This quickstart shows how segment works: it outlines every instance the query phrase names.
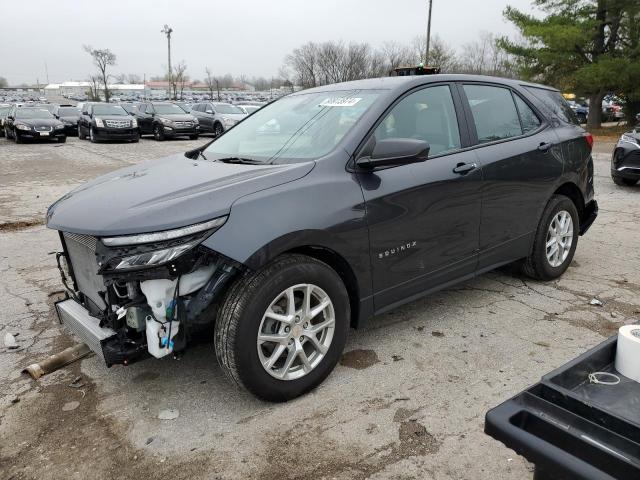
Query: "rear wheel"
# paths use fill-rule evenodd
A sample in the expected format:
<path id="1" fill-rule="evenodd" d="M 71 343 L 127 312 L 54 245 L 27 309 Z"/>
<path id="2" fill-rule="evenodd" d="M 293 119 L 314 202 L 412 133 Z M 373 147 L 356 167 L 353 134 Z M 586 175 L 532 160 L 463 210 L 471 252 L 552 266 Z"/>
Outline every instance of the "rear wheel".
<path id="1" fill-rule="evenodd" d="M 160 126 L 158 125 L 157 124 L 154 128 L 154 139 L 157 141 L 163 141 L 165 138 L 164 132 Z"/>
<path id="2" fill-rule="evenodd" d="M 564 273 L 573 259 L 578 240 L 579 226 L 579 217 L 575 204 L 567 197 L 560 195 L 552 196 L 543 213 L 534 240 L 534 244 L 530 256 L 526 258 L 523 264 L 523 272 L 530 277 L 541 280 L 550 280 L 558 277 Z"/>
<path id="3" fill-rule="evenodd" d="M 349 299 L 342 280 L 333 269 L 318 260 L 300 255 L 286 255 L 277 259 L 260 270 L 245 274 L 236 281 L 226 296 L 215 325 L 215 347 L 218 360 L 228 377 L 260 398 L 270 401 L 285 401 L 299 396 L 320 384 L 331 372 L 339 359 L 346 340 L 350 315 Z"/>
<path id="4" fill-rule="evenodd" d="M 630 179 L 613 176 L 612 178 L 615 184 L 619 186 L 633 186 L 637 184 L 639 180 L 635 179 Z"/>

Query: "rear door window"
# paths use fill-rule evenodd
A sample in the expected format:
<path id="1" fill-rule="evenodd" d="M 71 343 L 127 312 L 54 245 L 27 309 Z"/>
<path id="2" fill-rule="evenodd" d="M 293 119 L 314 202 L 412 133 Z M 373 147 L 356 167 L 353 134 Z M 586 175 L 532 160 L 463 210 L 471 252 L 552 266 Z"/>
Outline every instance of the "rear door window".
<path id="1" fill-rule="evenodd" d="M 510 138 L 522 135 L 523 131 L 518 113 L 510 89 L 496 86 L 480 85 L 464 85 L 463 87 L 471 109 L 479 143 L 486 143 Z"/>
<path id="2" fill-rule="evenodd" d="M 537 98 L 547 107 L 561 120 L 567 123 L 579 125 L 579 122 L 575 114 L 562 95 L 558 91 L 541 88 L 531 87 L 526 87 L 524 88 Z"/>

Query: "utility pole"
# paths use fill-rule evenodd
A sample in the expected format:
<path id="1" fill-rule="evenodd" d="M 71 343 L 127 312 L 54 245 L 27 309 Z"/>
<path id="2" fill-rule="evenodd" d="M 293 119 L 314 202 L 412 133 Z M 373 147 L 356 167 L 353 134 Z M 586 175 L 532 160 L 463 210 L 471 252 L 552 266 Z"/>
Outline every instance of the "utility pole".
<path id="1" fill-rule="evenodd" d="M 216 84 L 217 93 L 217 97 L 218 103 L 220 100 L 220 95 L 219 82 L 217 78 L 214 79 L 214 80 Z"/>
<path id="2" fill-rule="evenodd" d="M 160 32 L 166 34 L 168 43 L 168 72 L 169 94 L 169 98 L 171 98 L 171 87 L 172 83 L 171 81 L 172 77 L 171 56 L 171 35 L 174 30 L 165 23 L 163 30 Z"/>
<path id="3" fill-rule="evenodd" d="M 432 1 L 434 0 L 429 0 L 428 15 L 427 34 L 426 41 L 425 64 L 429 64 L 430 37 L 431 29 L 432 5 Z"/>
<path id="4" fill-rule="evenodd" d="M 47 84 L 49 84 L 48 68 L 46 60 L 45 60 L 44 64 L 45 68 L 45 71 Z"/>

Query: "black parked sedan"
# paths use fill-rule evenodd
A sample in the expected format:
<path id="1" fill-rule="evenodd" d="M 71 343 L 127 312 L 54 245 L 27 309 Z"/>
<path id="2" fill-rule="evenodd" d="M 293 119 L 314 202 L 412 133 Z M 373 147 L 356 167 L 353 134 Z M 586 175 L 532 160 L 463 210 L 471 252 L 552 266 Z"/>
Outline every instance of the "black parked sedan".
<path id="1" fill-rule="evenodd" d="M 47 110 L 37 107 L 18 107 L 14 105 L 9 112 L 4 123 L 4 128 L 5 134 L 8 139 L 12 138 L 16 143 L 20 143 L 26 140 L 46 139 L 44 140 L 54 139 L 61 143 L 66 142 L 66 136 L 64 130 L 64 124 L 58 120 Z"/>
<path id="2" fill-rule="evenodd" d="M 80 116 L 80 112 L 77 108 L 73 106 L 66 105 L 64 106 L 56 106 L 52 113 L 58 119 L 64 124 L 64 130 L 66 135 L 68 136 L 77 134 L 78 128 L 78 123 Z"/>
<path id="3" fill-rule="evenodd" d="M 614 182 L 618 185 L 633 186 L 640 180 L 640 127 L 636 127 L 635 129 L 622 135 L 617 144 L 612 155 L 611 168 L 611 175 Z"/>
<path id="4" fill-rule="evenodd" d="M 119 105 L 114 105 L 103 103 L 85 103 L 78 124 L 78 135 L 81 140 L 89 137 L 91 142 L 94 143 L 104 140 L 122 140 L 138 142 L 140 138 L 137 120 Z"/>
<path id="5" fill-rule="evenodd" d="M 173 103 L 161 102 L 147 102 L 139 105 L 134 115 L 138 121 L 141 135 L 148 134 L 153 134 L 156 141 L 161 141 L 167 138 L 174 138 L 178 136 L 187 136 L 193 140 L 198 138 L 200 131 L 200 126 L 198 120 L 192 115 L 186 112 L 179 106 Z"/>
<path id="6" fill-rule="evenodd" d="M 373 79 L 319 87 L 292 94 L 265 106 L 204 147 L 110 173 L 65 195 L 47 210 L 47 227 L 59 230 L 63 251 L 58 258 L 71 296 L 56 306 L 60 316 L 108 365 L 127 364 L 147 356 L 162 357 L 185 349 L 189 342 L 214 337 L 216 357 L 228 377 L 260 397 L 280 402 L 300 395 L 322 382 L 338 362 L 350 327 L 362 325 L 373 316 L 508 263 L 517 262 L 527 276 L 544 281 L 555 279 L 569 268 L 580 239 L 598 215 L 593 186 L 592 137 L 583 130 L 558 90 L 515 80 L 465 75 L 432 75 Z"/>

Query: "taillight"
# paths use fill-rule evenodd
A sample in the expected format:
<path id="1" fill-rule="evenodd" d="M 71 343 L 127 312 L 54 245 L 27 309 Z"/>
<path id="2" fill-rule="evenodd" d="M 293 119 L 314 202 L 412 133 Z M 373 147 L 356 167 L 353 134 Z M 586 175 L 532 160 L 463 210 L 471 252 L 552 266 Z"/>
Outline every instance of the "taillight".
<path id="1" fill-rule="evenodd" d="M 585 133 L 584 136 L 590 150 L 592 149 L 594 143 L 594 139 L 591 133 Z"/>

